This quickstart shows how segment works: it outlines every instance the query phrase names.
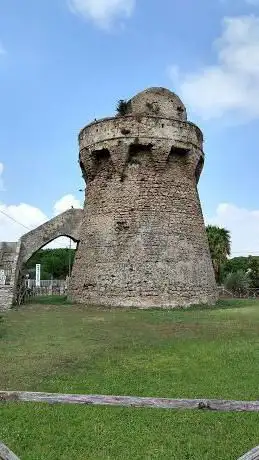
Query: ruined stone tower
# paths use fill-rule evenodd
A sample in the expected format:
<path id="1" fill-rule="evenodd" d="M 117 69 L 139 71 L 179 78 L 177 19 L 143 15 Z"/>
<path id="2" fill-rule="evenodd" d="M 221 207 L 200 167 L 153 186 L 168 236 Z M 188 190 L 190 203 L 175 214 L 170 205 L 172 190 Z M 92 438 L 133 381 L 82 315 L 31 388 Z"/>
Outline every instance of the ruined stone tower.
<path id="1" fill-rule="evenodd" d="M 70 299 L 92 305 L 151 307 L 171 307 L 201 303 L 212 304 L 217 298 L 215 281 L 198 193 L 197 184 L 204 164 L 203 135 L 199 128 L 188 121 L 185 107 L 177 95 L 164 88 L 150 88 L 136 95 L 125 106 L 123 115 L 96 121 L 85 127 L 79 134 L 80 154 L 80 165 L 87 184 L 85 205 L 81 233 L 70 285 Z"/>

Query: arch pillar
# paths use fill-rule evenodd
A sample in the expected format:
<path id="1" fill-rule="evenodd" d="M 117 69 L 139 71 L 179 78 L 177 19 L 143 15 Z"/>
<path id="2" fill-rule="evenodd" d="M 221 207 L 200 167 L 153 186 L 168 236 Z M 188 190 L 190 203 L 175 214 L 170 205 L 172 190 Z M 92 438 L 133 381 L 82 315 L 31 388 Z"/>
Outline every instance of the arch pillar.
<path id="1" fill-rule="evenodd" d="M 22 236 L 17 245 L 17 253 L 13 263 L 12 273 L 13 273 L 10 285 L 8 288 L 8 297 L 6 294 L 6 289 L 0 290 L 0 310 L 6 310 L 12 306 L 15 302 L 19 279 L 23 265 L 27 262 L 34 253 L 52 241 L 59 237 L 64 236 L 71 238 L 75 242 L 79 243 L 81 225 L 82 221 L 83 213 L 82 209 L 74 209 L 72 208 L 57 216 L 31 231 Z M 1 300 L 1 291 L 3 295 Z"/>

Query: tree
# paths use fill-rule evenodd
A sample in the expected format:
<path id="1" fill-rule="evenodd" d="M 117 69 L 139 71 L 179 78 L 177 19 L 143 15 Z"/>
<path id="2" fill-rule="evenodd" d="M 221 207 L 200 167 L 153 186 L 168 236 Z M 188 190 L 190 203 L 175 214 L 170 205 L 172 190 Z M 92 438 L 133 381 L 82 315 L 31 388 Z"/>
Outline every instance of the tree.
<path id="1" fill-rule="evenodd" d="M 122 99 L 118 101 L 116 109 L 118 114 L 121 116 L 125 116 L 127 114 L 128 110 L 128 104 L 126 100 L 122 100 Z"/>
<path id="2" fill-rule="evenodd" d="M 258 288 L 259 286 L 259 259 L 258 257 L 248 256 L 247 258 L 248 264 L 248 268 L 249 276 L 251 280 L 251 287 L 256 288 Z"/>
<path id="3" fill-rule="evenodd" d="M 242 256 L 243 257 L 236 257 L 232 259 L 228 259 L 223 265 L 221 274 L 223 279 L 225 279 L 229 273 L 234 273 L 240 270 L 244 271 L 244 272 L 248 273 L 251 280 L 251 287 L 255 288 L 259 288 L 259 256 L 251 256 L 246 257 Z"/>
<path id="4" fill-rule="evenodd" d="M 239 294 L 240 295 L 245 293 L 250 286 L 251 282 L 249 275 L 249 274 L 242 270 L 238 270 L 237 272 L 233 272 L 228 274 L 226 277 L 224 284 L 226 288 L 227 289 L 231 291 L 235 294 Z"/>
<path id="5" fill-rule="evenodd" d="M 246 257 L 241 256 L 239 257 L 235 257 L 231 259 L 229 259 L 225 262 L 223 267 L 222 268 L 222 275 L 224 279 L 229 273 L 236 272 L 239 270 L 243 270 L 243 271 L 247 272 L 248 268 L 248 258 Z"/>
<path id="6" fill-rule="evenodd" d="M 31 278 L 35 278 L 35 264 L 41 264 L 41 279 L 51 279 L 52 276 L 55 279 L 66 279 L 69 273 L 69 265 L 72 267 L 75 255 L 75 250 L 66 248 L 60 248 L 56 249 L 45 249 L 37 251 L 29 260 L 26 264 L 27 273 L 29 273 Z"/>
<path id="7" fill-rule="evenodd" d="M 221 227 L 209 225 L 206 228 L 211 256 L 212 261 L 215 273 L 216 281 L 218 282 L 220 281 L 221 269 L 223 265 L 227 260 L 227 256 L 231 255 L 230 254 L 231 246 L 230 232 L 224 228 L 219 228 Z"/>

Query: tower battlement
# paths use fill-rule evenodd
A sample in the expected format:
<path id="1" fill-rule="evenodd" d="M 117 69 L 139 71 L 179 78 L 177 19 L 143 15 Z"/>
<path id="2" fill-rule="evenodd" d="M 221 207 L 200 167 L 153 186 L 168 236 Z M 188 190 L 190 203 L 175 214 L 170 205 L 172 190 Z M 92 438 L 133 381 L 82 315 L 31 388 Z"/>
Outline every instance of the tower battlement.
<path id="1" fill-rule="evenodd" d="M 201 130 L 195 125 L 187 120 L 186 110 L 179 97 L 169 91 L 162 88 L 154 88 L 143 92 L 131 99 L 127 105 L 127 113 L 123 116 L 117 116 L 96 121 L 82 129 L 79 136 L 80 156 L 80 165 L 84 174 L 89 182 L 96 176 L 101 165 L 105 160 L 107 165 L 112 164 L 114 174 L 123 177 L 128 164 L 138 156 L 139 165 L 147 154 L 153 163 L 153 167 L 162 170 L 167 167 L 169 155 L 185 157 L 187 169 L 191 166 L 195 178 L 200 177 L 195 168 L 200 170 L 203 163 L 203 136 Z"/>
<path id="2" fill-rule="evenodd" d="M 94 305 L 150 307 L 171 307 L 201 303 L 214 303 L 217 297 L 215 280 L 197 188 L 204 161 L 203 136 L 199 128 L 188 121 L 185 106 L 177 95 L 164 88 L 151 88 L 138 94 L 125 104 L 124 115 L 95 121 L 82 129 L 79 135 L 79 161 L 87 186 L 81 233 L 70 285 L 70 297 L 74 300 Z"/>

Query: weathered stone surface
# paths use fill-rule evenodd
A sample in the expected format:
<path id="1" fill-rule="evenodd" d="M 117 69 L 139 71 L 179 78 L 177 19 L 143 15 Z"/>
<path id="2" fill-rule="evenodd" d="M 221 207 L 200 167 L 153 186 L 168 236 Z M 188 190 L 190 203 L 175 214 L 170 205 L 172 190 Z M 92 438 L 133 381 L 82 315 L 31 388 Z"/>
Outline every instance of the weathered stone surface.
<path id="1" fill-rule="evenodd" d="M 187 120 L 187 115 L 186 110 L 184 105 L 178 96 L 174 93 L 165 88 L 151 88 L 139 93 L 128 102 L 128 108 L 127 113 L 130 114 L 145 114 L 157 116 L 161 116 L 166 117 L 173 118 L 185 121 Z"/>
<path id="2" fill-rule="evenodd" d="M 0 243 L 0 269 L 2 268 L 6 270 L 10 273 L 10 281 L 8 286 L 0 286 L 0 312 L 9 309 L 16 298 L 17 288 L 19 277 L 23 266 L 35 252 L 53 240 L 61 236 L 68 236 L 76 242 L 79 242 L 80 229 L 82 221 L 83 211 L 80 209 L 70 209 L 35 229 L 23 235 L 18 243 Z"/>
<path id="3" fill-rule="evenodd" d="M 66 236 L 77 242 L 79 241 L 80 230 L 83 212 L 81 209 L 71 209 L 48 221 L 42 225 L 22 236 L 20 242 L 20 251 L 18 261 L 20 267 L 38 250 L 60 236 Z"/>
<path id="4" fill-rule="evenodd" d="M 12 280 L 13 270 L 14 263 L 16 262 L 17 248 L 17 242 L 0 242 L 0 270 L 4 270 L 6 277 L 6 284 L 10 284 Z"/>
<path id="5" fill-rule="evenodd" d="M 204 164 L 203 137 L 199 128 L 186 120 L 186 110 L 179 97 L 164 88 L 152 88 L 135 96 L 128 104 L 128 112 L 125 116 L 103 119 L 87 126 L 79 134 L 81 168 L 87 183 L 86 200 L 78 247 L 70 285 L 70 298 L 79 302 L 96 305 L 150 307 L 167 307 L 186 306 L 198 303 L 213 304 L 217 298 L 216 286 L 198 193 L 197 184 Z"/>
<path id="6" fill-rule="evenodd" d="M 5 311 L 9 309 L 11 307 L 13 299 L 14 290 L 13 286 L 0 286 L 0 311 Z"/>
<path id="7" fill-rule="evenodd" d="M 85 210 L 71 209 L 23 236 L 15 249 L 4 254 L 5 260 L 12 260 L 11 283 L 0 292 L 0 309 L 7 309 L 23 265 L 37 250 L 59 236 L 68 236 L 79 243 L 70 285 L 70 298 L 87 304 L 116 306 L 163 307 L 187 306 L 196 303 L 214 303 L 217 298 L 217 292 L 204 223 L 197 188 L 197 184 L 204 164 L 203 135 L 198 127 L 187 121 L 186 109 L 178 96 L 163 88 L 151 88 L 140 93 L 129 101 L 126 115 L 96 121 L 82 130 L 79 135 L 80 151 L 79 161 L 87 186 Z M 0 268 L 4 252 L 0 250 Z"/>
<path id="8" fill-rule="evenodd" d="M 20 248 L 20 243 L 8 242 L 0 242 L 0 269 L 4 270 L 6 277 L 5 281 L 6 285 L 0 285 L 0 311 L 4 311 L 10 308 L 12 304 L 13 297 L 14 293 L 15 277 L 17 262 L 18 257 Z"/>

